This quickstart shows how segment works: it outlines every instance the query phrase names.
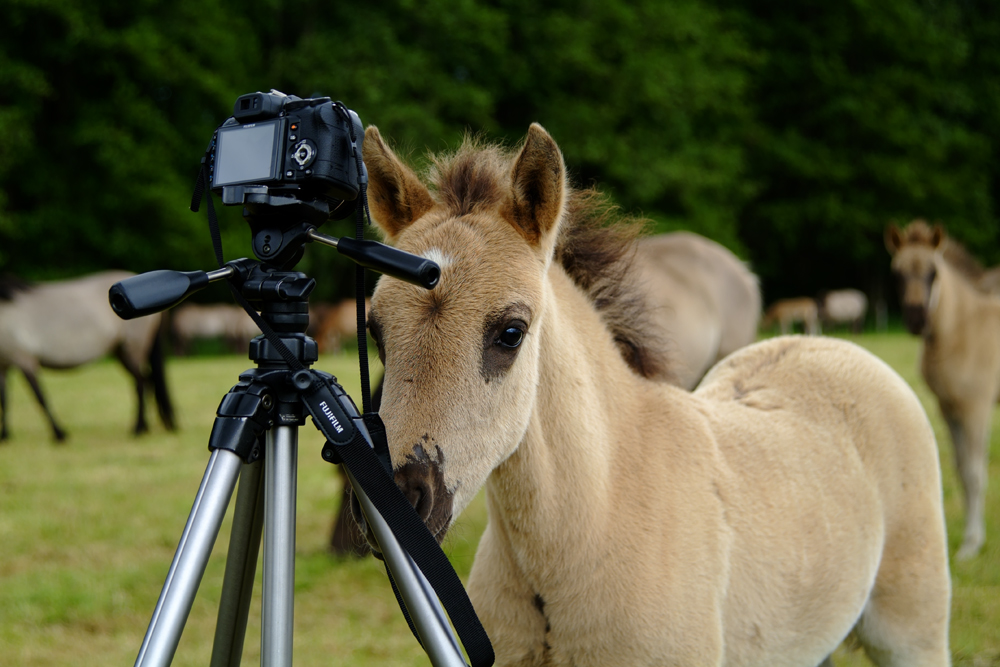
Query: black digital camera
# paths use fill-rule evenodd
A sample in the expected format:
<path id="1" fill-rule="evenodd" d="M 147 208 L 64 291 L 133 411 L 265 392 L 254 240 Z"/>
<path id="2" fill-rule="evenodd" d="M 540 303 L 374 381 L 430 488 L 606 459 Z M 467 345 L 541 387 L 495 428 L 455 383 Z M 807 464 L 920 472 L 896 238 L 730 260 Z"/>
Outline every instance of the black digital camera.
<path id="1" fill-rule="evenodd" d="M 350 214 L 360 189 L 358 168 L 351 140 L 352 125 L 357 142 L 357 158 L 361 158 L 362 124 L 357 114 L 327 97 L 304 99 L 272 90 L 269 94 L 258 92 L 240 96 L 235 102 L 233 116 L 218 128 L 208 151 L 208 168 L 212 190 L 221 196 L 224 204 L 235 205 L 247 203 L 247 194 L 260 193 L 303 201 L 320 201 L 328 204 L 331 218 L 343 218 Z"/>

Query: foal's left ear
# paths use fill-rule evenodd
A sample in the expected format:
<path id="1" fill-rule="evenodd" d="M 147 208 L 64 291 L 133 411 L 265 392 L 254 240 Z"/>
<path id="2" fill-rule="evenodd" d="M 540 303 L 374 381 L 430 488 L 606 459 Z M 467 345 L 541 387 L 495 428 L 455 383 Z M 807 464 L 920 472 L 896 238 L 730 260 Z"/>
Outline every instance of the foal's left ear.
<path id="1" fill-rule="evenodd" d="M 511 195 L 501 209 L 501 214 L 530 244 L 550 251 L 559 222 L 564 210 L 567 186 L 563 157 L 555 141 L 538 123 L 533 123 L 530 127 L 524 144 L 511 169 Z"/>

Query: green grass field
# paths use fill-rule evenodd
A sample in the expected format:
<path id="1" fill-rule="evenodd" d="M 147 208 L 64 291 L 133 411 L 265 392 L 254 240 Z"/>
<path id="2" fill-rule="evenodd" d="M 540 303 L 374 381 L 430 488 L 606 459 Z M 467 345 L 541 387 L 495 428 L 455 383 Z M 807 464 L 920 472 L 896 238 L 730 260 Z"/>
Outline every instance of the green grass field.
<path id="1" fill-rule="evenodd" d="M 217 404 L 250 362 L 236 357 L 170 359 L 169 377 L 181 429 L 167 434 L 153 418 L 153 433 L 137 439 L 129 435 L 135 409 L 130 380 L 120 366 L 107 360 L 75 371 L 47 372 L 41 377 L 52 407 L 71 437 L 66 445 L 54 445 L 45 421 L 20 375 L 10 377 L 10 441 L 0 446 L 0 666 L 97 665 L 133 663 L 209 456 L 205 446 Z M 310 422 L 300 433 L 295 622 L 295 664 L 300 665 L 425 665 L 429 663 L 407 629 L 377 560 L 338 560 L 325 551 L 339 489 L 333 468 L 320 459 L 321 438 Z M 982 555 L 971 563 L 953 563 L 952 649 L 955 665 L 1000 665 L 1000 469 L 993 463 L 988 501 L 988 543 Z M 931 394 L 919 377 L 916 365 L 917 341 L 901 333 L 853 338 L 891 364 L 915 388 L 930 416 L 940 443 L 946 509 L 952 554 L 957 547 L 962 525 L 960 496 L 951 458 L 950 441 Z M 224 525 L 175 658 L 175 666 L 208 664 L 228 539 L 228 522 Z M 477 541 L 485 523 L 485 505 L 479 497 L 451 532 L 445 547 L 463 578 L 468 574 Z M 358 392 L 354 357 L 323 357 L 317 367 L 335 373 L 353 395 Z M 259 662 L 259 576 L 244 654 L 245 665 Z M 869 664 L 860 652 L 842 649 L 834 656 L 837 666 Z M 994 429 L 993 460 L 997 462 L 999 435 Z"/>

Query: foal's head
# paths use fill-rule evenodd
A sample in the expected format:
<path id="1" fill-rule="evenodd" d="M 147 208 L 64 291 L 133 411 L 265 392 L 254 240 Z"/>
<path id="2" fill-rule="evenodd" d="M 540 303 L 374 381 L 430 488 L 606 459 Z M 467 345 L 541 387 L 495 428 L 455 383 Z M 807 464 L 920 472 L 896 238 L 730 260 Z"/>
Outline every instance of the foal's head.
<path id="1" fill-rule="evenodd" d="M 520 149 L 513 151 L 468 140 L 455 154 L 434 159 L 429 187 L 387 147 L 376 128 L 367 128 L 364 147 L 373 217 L 394 246 L 437 262 L 443 270 L 438 286 L 429 292 L 392 278 L 381 278 L 371 301 L 370 330 L 386 368 L 381 413 L 386 424 L 397 481 L 433 533 L 441 538 L 450 524 L 482 486 L 492 470 L 511 455 L 525 435 L 534 406 L 539 376 L 539 338 L 551 292 L 545 276 L 556 261 L 596 303 L 603 294 L 607 303 L 619 304 L 617 315 L 602 313 L 625 358 L 640 372 L 654 376 L 660 369 L 655 349 L 633 334 L 638 320 L 619 306 L 630 300 L 619 298 L 631 241 L 613 230 L 616 243 L 601 243 L 602 233 L 576 223 L 580 219 L 600 222 L 607 209 L 591 193 L 570 189 L 560 149 L 541 126 L 534 124 Z"/>
<path id="2" fill-rule="evenodd" d="M 891 269 L 898 281 L 905 325 L 912 334 L 921 334 L 925 328 L 937 274 L 938 263 L 942 258 L 946 235 L 940 224 L 932 226 L 921 220 L 915 220 L 901 231 L 894 223 L 888 226 L 885 233 L 885 243 L 892 257 Z"/>

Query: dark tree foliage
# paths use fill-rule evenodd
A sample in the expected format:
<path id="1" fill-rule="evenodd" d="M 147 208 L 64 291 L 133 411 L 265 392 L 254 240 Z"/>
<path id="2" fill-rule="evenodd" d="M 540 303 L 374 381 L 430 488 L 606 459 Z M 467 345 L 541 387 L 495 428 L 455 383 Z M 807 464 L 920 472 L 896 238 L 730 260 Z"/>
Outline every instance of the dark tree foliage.
<path id="1" fill-rule="evenodd" d="M 880 237 L 888 220 L 939 219 L 984 262 L 1000 261 L 997 215 L 1000 186 L 1000 10 L 988 0 L 901 0 L 787 3 L 770 0 L 634 0 L 630 2 L 499 0 L 324 2 L 317 0 L 215 0 L 123 3 L 116 0 L 0 0 L 0 270 L 35 278 L 66 276 L 100 268 L 209 268 L 214 264 L 204 218 L 186 210 L 199 160 L 213 129 L 228 115 L 237 94 L 274 87 L 301 96 L 328 95 L 349 105 L 419 163 L 429 151 L 453 149 L 469 131 L 514 143 L 533 121 L 541 122 L 559 142 L 575 180 L 608 189 L 625 210 L 653 218 L 655 230 L 689 228 L 721 241 L 747 258 L 763 276 L 767 298 L 851 285 L 871 290 L 883 279 L 888 262 Z M 309 247 L 303 267 L 320 280 L 322 298 L 350 293 L 352 269 L 328 249 Z M 222 212 L 227 258 L 247 255 L 249 234 L 236 209 Z M 350 223 L 337 223 L 329 233 L 350 233 Z"/>
<path id="2" fill-rule="evenodd" d="M 918 216 L 944 223 L 950 232 L 983 257 L 994 257 L 997 240 L 996 213 L 990 191 L 990 140 L 973 121 L 981 110 L 965 77 L 973 44 L 957 3 L 863 0 L 839 3 L 736 0 L 744 13 L 744 32 L 763 60 L 754 73 L 749 103 L 754 108 L 755 121 L 746 143 L 748 164 L 761 189 L 741 212 L 740 233 L 767 288 L 766 299 L 850 285 L 878 292 L 886 277 L 888 260 L 882 241 L 883 229 L 892 219 L 904 223 Z"/>
<path id="3" fill-rule="evenodd" d="M 33 0 L 5 4 L 0 30 L 0 170 L 3 196 L 0 224 L 0 268 L 28 275 L 57 276 L 110 267 L 146 270 L 161 265 L 209 264 L 212 256 L 205 242 L 204 222 L 185 212 L 200 156 L 219 118 L 224 118 L 256 55 L 247 17 L 228 14 L 220 4 L 180 0 L 173 2 L 62 1 Z"/>

